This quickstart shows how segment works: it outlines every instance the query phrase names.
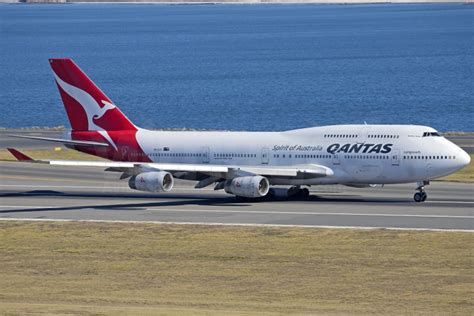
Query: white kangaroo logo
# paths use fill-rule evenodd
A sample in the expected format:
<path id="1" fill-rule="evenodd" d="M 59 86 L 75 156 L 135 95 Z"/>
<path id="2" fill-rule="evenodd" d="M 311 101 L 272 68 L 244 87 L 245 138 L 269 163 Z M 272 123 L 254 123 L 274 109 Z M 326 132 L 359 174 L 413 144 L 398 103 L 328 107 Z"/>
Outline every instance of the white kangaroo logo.
<path id="1" fill-rule="evenodd" d="M 115 105 L 107 101 L 101 101 L 104 106 L 105 107 L 101 107 L 92 96 L 85 91 L 69 84 L 64 81 L 58 76 L 53 72 L 57 82 L 62 89 L 69 95 L 77 101 L 83 108 L 86 113 L 88 125 L 88 130 L 94 130 L 98 132 L 111 143 L 113 147 L 117 150 L 117 146 L 111 138 L 107 131 L 100 127 L 95 124 L 94 119 L 99 119 L 109 110 L 116 108 Z"/>
<path id="2" fill-rule="evenodd" d="M 103 100 L 101 101 L 104 106 L 105 107 L 100 108 L 99 113 L 93 115 L 93 119 L 98 119 L 100 118 L 109 110 L 116 108 L 117 107 L 113 104 L 109 102 Z"/>

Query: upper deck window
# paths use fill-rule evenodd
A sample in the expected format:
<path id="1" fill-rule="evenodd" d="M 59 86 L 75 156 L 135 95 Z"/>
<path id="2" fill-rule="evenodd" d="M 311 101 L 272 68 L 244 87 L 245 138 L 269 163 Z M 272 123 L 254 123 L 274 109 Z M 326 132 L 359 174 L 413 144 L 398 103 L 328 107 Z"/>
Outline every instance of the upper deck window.
<path id="1" fill-rule="evenodd" d="M 424 132 L 423 135 L 423 137 L 431 137 L 435 136 L 436 137 L 440 137 L 441 135 L 437 132 Z"/>

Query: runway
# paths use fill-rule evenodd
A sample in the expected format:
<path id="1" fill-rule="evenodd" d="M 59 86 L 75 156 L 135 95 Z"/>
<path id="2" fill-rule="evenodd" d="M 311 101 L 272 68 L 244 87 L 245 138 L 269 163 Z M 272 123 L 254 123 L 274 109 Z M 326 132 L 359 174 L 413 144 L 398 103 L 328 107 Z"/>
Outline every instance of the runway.
<path id="1" fill-rule="evenodd" d="M 134 191 L 128 188 L 127 182 L 117 180 L 120 175 L 91 168 L 84 168 L 73 170 L 69 168 L 14 162 L 0 162 L 0 218 L 87 220 L 126 221 L 149 221 L 158 222 L 289 226 L 378 228 L 465 230 L 474 231 L 474 186 L 470 184 L 435 182 L 427 187 L 428 199 L 425 203 L 413 203 L 414 185 L 400 185 L 362 189 L 357 189 L 340 186 L 315 186 L 311 188 L 311 196 L 308 200 L 300 199 L 286 201 L 240 202 L 233 197 L 222 192 L 209 189 L 196 190 L 192 188 L 194 182 L 177 181 L 175 189 L 171 193 L 151 194 Z"/>

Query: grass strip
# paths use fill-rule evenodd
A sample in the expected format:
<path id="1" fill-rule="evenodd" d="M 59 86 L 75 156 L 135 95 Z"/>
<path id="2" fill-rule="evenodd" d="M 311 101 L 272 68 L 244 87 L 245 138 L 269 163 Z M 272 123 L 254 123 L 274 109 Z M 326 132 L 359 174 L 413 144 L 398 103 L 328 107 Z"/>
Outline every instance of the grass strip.
<path id="1" fill-rule="evenodd" d="M 472 296 L 473 292 L 474 234 L 459 232 L 400 231 L 375 230 L 371 231 L 321 229 L 163 225 L 149 224 L 9 221 L 0 224 L 0 314 L 26 314 L 30 313 L 127 315 L 132 314 L 189 314 L 202 315 L 279 313 L 284 314 L 433 314 L 468 315 L 474 312 Z"/>

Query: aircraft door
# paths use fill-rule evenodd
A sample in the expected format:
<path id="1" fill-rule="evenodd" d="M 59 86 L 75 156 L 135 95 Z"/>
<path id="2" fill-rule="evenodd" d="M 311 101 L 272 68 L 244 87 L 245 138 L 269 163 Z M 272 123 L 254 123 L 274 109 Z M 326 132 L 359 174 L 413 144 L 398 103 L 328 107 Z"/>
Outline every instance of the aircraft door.
<path id="1" fill-rule="evenodd" d="M 210 159 L 210 151 L 209 147 L 201 147 L 201 151 L 202 163 L 209 163 Z"/>
<path id="2" fill-rule="evenodd" d="M 431 163 L 427 163 L 426 165 L 425 172 L 425 176 L 427 179 L 431 177 L 432 175 L 432 171 L 433 167 Z"/>
<path id="3" fill-rule="evenodd" d="M 333 153 L 333 160 L 332 158 L 333 164 L 334 165 L 340 165 L 340 159 L 339 154 L 335 153 L 334 155 Z"/>
<path id="4" fill-rule="evenodd" d="M 399 166 L 400 162 L 400 151 L 397 149 L 393 151 L 391 155 L 392 159 L 391 159 L 393 167 L 394 166 Z"/>
<path id="5" fill-rule="evenodd" d="M 358 141 L 359 142 L 367 142 L 368 140 L 368 135 L 370 134 L 371 126 L 367 125 L 364 125 L 360 131 L 360 137 Z"/>
<path id="6" fill-rule="evenodd" d="M 268 164 L 269 162 L 269 149 L 267 148 L 262 148 L 261 156 L 262 160 L 261 159 L 262 164 Z"/>

